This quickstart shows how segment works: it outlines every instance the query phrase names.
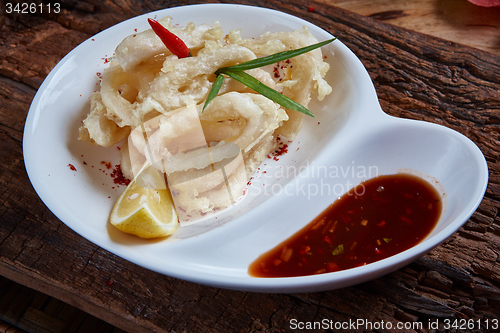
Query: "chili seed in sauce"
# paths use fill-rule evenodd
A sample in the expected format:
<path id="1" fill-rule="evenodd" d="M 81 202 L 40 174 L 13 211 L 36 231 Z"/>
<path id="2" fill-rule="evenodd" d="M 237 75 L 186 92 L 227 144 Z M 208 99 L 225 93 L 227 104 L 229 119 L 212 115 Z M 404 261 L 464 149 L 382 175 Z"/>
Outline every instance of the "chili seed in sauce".
<path id="1" fill-rule="evenodd" d="M 368 264 L 400 253 L 418 244 L 433 230 L 439 219 L 442 209 L 441 196 L 431 184 L 419 177 L 407 174 L 397 174 L 376 177 L 363 182 L 334 202 L 305 227 L 270 251 L 262 255 L 249 266 L 249 275 L 256 277 L 289 277 L 319 274 L 348 269 Z"/>

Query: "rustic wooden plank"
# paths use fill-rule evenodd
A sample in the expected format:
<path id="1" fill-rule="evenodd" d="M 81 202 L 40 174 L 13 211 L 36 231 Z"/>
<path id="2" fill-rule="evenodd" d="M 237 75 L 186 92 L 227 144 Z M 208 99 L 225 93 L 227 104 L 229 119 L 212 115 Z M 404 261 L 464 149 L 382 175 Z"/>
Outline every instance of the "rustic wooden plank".
<path id="1" fill-rule="evenodd" d="M 15 319 L 13 320 L 18 321 L 23 315 L 25 310 L 31 302 L 31 296 L 32 296 L 26 288 L 17 284 L 13 284 L 8 290 L 6 294 L 2 299 L 0 304 L 0 311 L 5 317 Z"/>
<path id="2" fill-rule="evenodd" d="M 0 289 L 2 293 L 0 296 L 0 325 L 2 321 L 9 324 L 5 330 L 10 333 L 19 332 L 23 332 L 21 329 L 28 332 L 47 333 L 66 333 L 89 332 L 118 333 L 124 332 L 101 320 L 99 320 L 80 310 L 61 301 L 36 291 L 25 286 L 20 285 L 0 276 Z M 0 333 L 4 332 L 0 327 Z"/>
<path id="3" fill-rule="evenodd" d="M 425 257 L 390 275 L 361 285 L 328 292 L 293 295 L 281 295 L 238 292 L 203 286 L 157 274 L 130 263 L 81 238 L 63 224 L 45 207 L 31 187 L 22 160 L 22 131 L 29 104 L 38 86 L 50 70 L 69 50 L 92 34 L 126 18 L 152 10 L 192 2 L 188 1 L 169 1 L 165 4 L 152 1 L 133 2 L 120 1 L 100 3 L 93 1 L 63 1 L 65 10 L 59 15 L 41 16 L 31 20 L 21 15 L 2 17 L 0 33 L 0 139 L 3 143 L 0 149 L 0 217 L 0 274 L 65 301 L 130 332 L 202 331 L 206 332 L 267 330 L 272 331 L 288 330 L 291 318 L 303 322 L 326 319 L 344 321 L 360 318 L 375 321 L 416 322 L 442 318 L 500 318 L 500 267 L 497 259 L 500 245 L 500 163 L 499 159 L 500 95 L 500 57 L 442 40 L 411 32 L 320 3 L 300 0 L 280 1 L 237 1 L 273 8 L 300 16 L 332 32 L 357 54 L 367 68 L 376 88 L 383 110 L 392 115 L 440 123 L 463 133 L 476 142 L 486 156 L 490 170 L 490 183 L 485 197 L 478 210 L 460 231 Z M 307 11 L 313 5 L 316 12 Z"/>
<path id="4" fill-rule="evenodd" d="M 50 333 L 61 332 L 64 327 L 64 321 L 58 319 L 45 312 L 39 310 L 31 307 L 28 307 L 23 317 L 19 320 L 19 324 L 27 329 L 35 331 L 42 333 Z"/>
<path id="5" fill-rule="evenodd" d="M 500 7 L 489 8 L 477 6 L 467 1 L 445 0 L 394 1 L 390 0 L 320 0 L 324 3 L 340 7 L 353 12 L 405 28 L 484 50 L 496 54 L 500 54 L 500 46 L 498 42 L 498 36 L 500 32 L 500 24 L 498 19 L 500 12 Z"/>

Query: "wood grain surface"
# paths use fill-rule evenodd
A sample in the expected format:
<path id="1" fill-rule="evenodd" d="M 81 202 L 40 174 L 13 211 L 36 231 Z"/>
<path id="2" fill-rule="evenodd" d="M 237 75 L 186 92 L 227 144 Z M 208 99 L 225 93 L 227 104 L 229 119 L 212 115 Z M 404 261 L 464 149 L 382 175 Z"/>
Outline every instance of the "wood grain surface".
<path id="1" fill-rule="evenodd" d="M 203 286 L 155 273 L 117 257 L 74 233 L 53 215 L 40 200 L 31 186 L 23 164 L 22 141 L 24 122 L 32 99 L 43 79 L 64 55 L 91 35 L 125 19 L 154 10 L 193 3 L 197 1 L 100 1 L 94 0 L 82 1 L 64 0 L 62 13 L 47 15 L 1 15 L 0 20 L 0 141 L 0 275 L 19 283 L 65 301 L 128 332 L 275 332 L 290 331 L 290 320 L 305 322 L 326 320 L 340 323 L 360 319 L 382 322 L 424 323 L 424 328 L 414 331 L 431 332 L 425 325 L 430 321 L 440 320 L 441 330 L 445 319 L 500 320 L 500 130 L 500 56 L 391 25 L 332 6 L 324 0 L 320 2 L 296 0 L 240 1 L 235 2 L 272 8 L 304 18 L 337 36 L 362 60 L 374 82 L 383 110 L 394 116 L 424 120 L 444 125 L 464 134 L 476 143 L 485 155 L 491 173 L 485 197 L 478 209 L 462 228 L 428 255 L 393 273 L 373 281 L 343 289 L 317 293 L 283 295 L 239 292 Z"/>
<path id="2" fill-rule="evenodd" d="M 319 0 L 327 4 L 337 6 L 356 13 L 412 30 L 484 50 L 496 54 L 500 54 L 500 7 L 481 7 L 473 4 L 466 0 L 429 0 L 407 1 L 381 0 Z"/>

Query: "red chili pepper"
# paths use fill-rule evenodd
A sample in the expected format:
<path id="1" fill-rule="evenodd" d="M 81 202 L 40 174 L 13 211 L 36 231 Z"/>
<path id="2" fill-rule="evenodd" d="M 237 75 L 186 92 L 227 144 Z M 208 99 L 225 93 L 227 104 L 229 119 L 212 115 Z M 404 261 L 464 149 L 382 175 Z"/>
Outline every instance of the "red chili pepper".
<path id="1" fill-rule="evenodd" d="M 156 34 L 162 41 L 169 50 L 180 58 L 183 58 L 191 56 L 190 50 L 182 40 L 174 34 L 164 27 L 157 21 L 148 17 L 148 21 L 153 30 Z"/>
<path id="2" fill-rule="evenodd" d="M 333 262 L 329 262 L 328 264 L 327 262 L 327 267 L 330 273 L 331 272 L 337 271 L 339 270 L 339 266 L 335 263 Z"/>

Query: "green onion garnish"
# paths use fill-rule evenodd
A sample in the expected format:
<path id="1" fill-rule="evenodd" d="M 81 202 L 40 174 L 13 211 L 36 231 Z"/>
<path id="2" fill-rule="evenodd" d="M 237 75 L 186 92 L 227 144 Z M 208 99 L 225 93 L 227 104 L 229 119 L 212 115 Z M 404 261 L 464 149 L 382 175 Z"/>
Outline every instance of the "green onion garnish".
<path id="1" fill-rule="evenodd" d="M 321 47 L 334 41 L 337 38 L 332 38 L 332 39 L 314 44 L 301 48 L 288 51 L 284 51 L 277 53 L 264 57 L 244 62 L 240 64 L 232 66 L 224 67 L 216 71 L 216 74 L 223 73 L 228 70 L 233 71 L 240 71 L 252 69 L 274 64 L 278 62 L 290 59 L 297 56 L 311 51 L 317 48 Z"/>
<path id="2" fill-rule="evenodd" d="M 344 248 L 343 244 L 338 245 L 332 252 L 332 256 L 333 255 L 335 256 L 340 255 L 344 253 Z"/>
<path id="3" fill-rule="evenodd" d="M 223 83 L 224 78 L 222 74 L 218 74 L 208 95 L 205 103 L 203 109 L 204 110 L 211 100 L 216 97 Z"/>
<path id="4" fill-rule="evenodd" d="M 323 46 L 334 41 L 337 38 L 335 38 L 294 50 L 280 52 L 272 55 L 248 61 L 237 65 L 220 68 L 215 73 L 217 76 L 205 102 L 203 109 L 204 110 L 212 99 L 217 95 L 222 85 L 224 78 L 223 74 L 227 75 L 282 106 L 286 108 L 300 112 L 310 116 L 315 117 L 307 108 L 287 97 L 275 90 L 265 85 L 250 75 L 242 71 L 269 65 L 295 57 Z"/>
<path id="5" fill-rule="evenodd" d="M 310 116 L 315 117 L 307 108 L 289 98 L 275 90 L 265 85 L 250 75 L 242 71 L 224 71 L 225 74 L 234 79 L 238 81 L 262 95 L 268 98 L 282 106 L 289 109 L 301 112 Z"/>

